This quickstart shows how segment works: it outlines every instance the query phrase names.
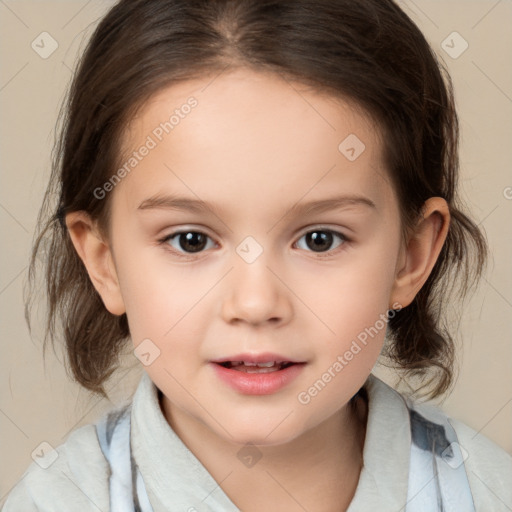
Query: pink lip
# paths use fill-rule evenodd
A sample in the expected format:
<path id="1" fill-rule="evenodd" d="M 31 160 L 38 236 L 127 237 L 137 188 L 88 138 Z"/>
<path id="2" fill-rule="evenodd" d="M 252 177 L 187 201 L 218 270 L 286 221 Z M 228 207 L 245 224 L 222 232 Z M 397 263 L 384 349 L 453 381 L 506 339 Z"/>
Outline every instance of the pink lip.
<path id="1" fill-rule="evenodd" d="M 293 361 L 288 358 L 278 355 L 269 353 L 255 355 L 243 354 L 232 356 L 212 361 L 210 363 L 220 380 L 238 392 L 247 395 L 267 395 L 275 393 L 286 386 L 299 375 L 306 363 Z M 293 362 L 294 364 L 283 369 L 266 373 L 247 373 L 242 371 L 224 367 L 219 363 L 227 361 L 242 361 L 254 363 L 260 363 L 272 361 L 283 362 Z"/>

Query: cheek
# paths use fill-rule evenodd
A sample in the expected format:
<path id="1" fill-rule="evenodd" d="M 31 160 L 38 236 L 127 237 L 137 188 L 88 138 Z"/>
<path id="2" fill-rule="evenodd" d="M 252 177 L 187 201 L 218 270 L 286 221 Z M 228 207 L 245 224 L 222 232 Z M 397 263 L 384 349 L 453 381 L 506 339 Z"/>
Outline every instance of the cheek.
<path id="1" fill-rule="evenodd" d="M 377 263 L 367 255 L 368 259 L 360 257 L 350 267 L 350 271 L 333 274 L 331 278 L 328 296 L 314 302 L 316 310 L 328 327 L 318 324 L 317 335 L 313 334 L 311 339 L 318 338 L 315 363 L 305 380 L 306 384 L 297 397 L 300 406 L 311 413 L 307 426 L 312 426 L 317 420 L 328 416 L 338 407 L 346 404 L 363 384 L 374 366 L 382 350 L 388 321 L 387 315 L 391 282 L 388 273 L 394 269 L 392 260 Z"/>
<path id="2" fill-rule="evenodd" d="M 209 292 L 218 280 L 219 272 L 198 266 L 195 270 L 169 262 L 163 250 L 152 248 L 132 252 L 121 264 L 120 281 L 132 340 L 136 355 L 147 351 L 158 356 L 145 368 L 152 377 L 170 378 L 168 372 L 180 379 L 190 371 L 190 365 L 195 365 L 203 358 L 201 342 L 205 339 L 210 318 L 204 308 L 208 305 Z"/>
<path id="3" fill-rule="evenodd" d="M 322 373 L 329 371 L 337 376 L 321 400 L 337 400 L 337 393 L 346 388 L 349 393 L 356 391 L 370 372 L 378 358 L 382 348 L 388 323 L 387 311 L 391 307 L 389 302 L 394 276 L 395 260 L 394 247 L 391 243 L 386 249 L 385 240 L 376 238 L 374 242 L 354 251 L 335 272 L 327 273 L 323 282 L 326 293 L 318 293 L 311 300 L 315 311 L 325 325 L 319 325 L 320 340 L 323 344 L 323 349 L 318 354 L 320 366 L 316 368 L 317 375 L 312 376 L 313 380 L 322 378 Z M 329 380 L 330 376 L 326 374 L 324 379 Z"/>
<path id="4" fill-rule="evenodd" d="M 390 306 L 389 301 L 394 279 L 395 256 L 392 244 L 387 248 L 377 240 L 373 243 L 347 252 L 336 267 L 327 269 L 320 275 L 316 275 L 316 284 L 314 288 L 310 288 L 310 302 L 331 330 L 337 332 L 351 333 L 352 337 L 359 331 L 374 324 L 379 319 L 381 314 L 385 314 Z M 305 280 L 303 286 L 307 285 Z"/>
<path id="5" fill-rule="evenodd" d="M 193 274 L 176 271 L 170 272 L 170 267 L 163 253 L 164 249 L 151 247 L 137 250 L 133 249 L 118 264 L 118 274 L 121 291 L 126 309 L 134 344 L 144 338 L 161 339 L 181 318 L 185 317 L 194 299 L 197 301 Z"/>

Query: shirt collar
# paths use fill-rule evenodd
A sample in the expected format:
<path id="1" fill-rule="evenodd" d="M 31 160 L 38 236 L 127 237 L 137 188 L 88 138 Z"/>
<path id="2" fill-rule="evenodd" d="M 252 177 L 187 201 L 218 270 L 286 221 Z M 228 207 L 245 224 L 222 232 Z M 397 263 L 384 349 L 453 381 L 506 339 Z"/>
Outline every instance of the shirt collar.
<path id="1" fill-rule="evenodd" d="M 373 374 L 370 374 L 364 386 L 368 393 L 368 413 L 366 435 L 363 451 L 363 466 L 356 491 L 347 512 L 365 511 L 376 507 L 381 512 L 402 510 L 406 504 L 408 483 L 411 436 L 409 414 L 405 400 L 399 393 Z"/>
<path id="2" fill-rule="evenodd" d="M 185 445 L 169 425 L 162 412 L 158 397 L 159 390 L 144 371 L 134 396 L 131 417 L 132 431 L 131 435 L 132 453 L 142 475 L 154 512 L 167 511 L 171 502 L 175 510 L 205 510 L 226 512 L 239 511 L 202 464 Z M 368 415 L 363 455 L 363 466 L 354 497 L 347 512 L 356 512 L 368 509 L 368 505 L 376 504 L 381 512 L 399 510 L 406 504 L 411 439 L 409 415 L 404 398 L 392 388 L 374 375 L 370 374 L 364 385 L 368 393 Z"/>

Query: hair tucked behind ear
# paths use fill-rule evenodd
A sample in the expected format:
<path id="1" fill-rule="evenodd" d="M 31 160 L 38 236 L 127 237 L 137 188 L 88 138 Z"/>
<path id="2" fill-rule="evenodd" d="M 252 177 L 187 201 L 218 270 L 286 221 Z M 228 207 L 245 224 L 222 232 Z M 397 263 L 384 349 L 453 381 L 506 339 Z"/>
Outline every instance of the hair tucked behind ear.
<path id="1" fill-rule="evenodd" d="M 104 393 L 103 385 L 118 365 L 117 356 L 130 335 L 126 316 L 115 317 L 106 310 L 74 249 L 63 221 L 65 213 L 82 210 L 88 213 L 108 239 L 110 196 L 96 197 L 94 190 L 109 180 L 121 164 L 122 131 L 148 98 L 163 88 L 183 80 L 211 76 L 239 67 L 278 74 L 284 79 L 302 83 L 322 92 L 353 101 L 374 119 L 384 142 L 385 164 L 398 196 L 404 237 L 417 218 L 426 199 L 438 196 L 448 201 L 452 220 L 448 237 L 430 277 L 413 302 L 390 319 L 386 356 L 411 375 L 431 376 L 431 397 L 446 392 L 452 380 L 454 361 L 454 342 L 444 322 L 449 288 L 459 282 L 461 298 L 476 283 L 485 263 L 486 242 L 479 228 L 464 214 L 456 193 L 458 170 L 458 128 L 451 83 L 417 26 L 390 0 L 122 0 L 109 11 L 96 29 L 79 64 L 69 91 L 59 138 L 55 147 L 51 178 L 38 219 L 38 229 L 30 263 L 29 282 L 33 284 L 39 253 L 47 246 L 45 277 L 48 308 L 44 345 L 63 336 L 73 378 L 93 392 Z M 31 296 L 26 303 L 26 316 L 30 327 Z"/>
<path id="2" fill-rule="evenodd" d="M 448 320 L 454 297 L 462 305 L 468 294 L 478 283 L 486 264 L 488 253 L 488 247 L 484 234 L 468 216 L 458 195 L 459 155 L 459 126 L 455 105 L 452 81 L 444 66 L 438 63 L 439 70 L 425 84 L 423 110 L 418 112 L 426 122 L 422 138 L 417 140 L 416 149 L 421 157 L 421 166 L 415 165 L 416 156 L 408 151 L 398 154 L 401 148 L 397 148 L 392 159 L 400 177 L 396 184 L 401 200 L 403 214 L 404 235 L 420 217 L 422 204 L 428 197 L 439 196 L 448 202 L 451 219 L 448 234 L 436 263 L 426 282 L 417 294 L 411 304 L 389 319 L 388 341 L 381 354 L 406 376 L 419 377 L 424 383 L 413 392 L 419 396 L 423 394 L 430 398 L 435 398 L 447 392 L 453 383 L 456 356 L 455 343 Z M 432 58 L 426 58 L 425 72 L 434 67 L 435 56 L 432 52 Z"/>

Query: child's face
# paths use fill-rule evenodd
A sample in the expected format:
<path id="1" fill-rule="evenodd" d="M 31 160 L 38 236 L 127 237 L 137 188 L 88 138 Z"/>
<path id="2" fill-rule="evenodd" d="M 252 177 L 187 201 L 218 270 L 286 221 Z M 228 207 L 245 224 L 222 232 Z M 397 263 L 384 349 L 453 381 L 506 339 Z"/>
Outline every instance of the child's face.
<path id="1" fill-rule="evenodd" d="M 112 191 L 112 245 L 115 269 L 135 348 L 142 342 L 150 360 L 160 353 L 145 369 L 164 395 L 166 413 L 196 421 L 228 441 L 279 444 L 295 438 L 342 409 L 366 380 L 381 350 L 385 334 L 387 309 L 397 308 L 394 282 L 401 259 L 398 203 L 382 163 L 382 148 L 373 124 L 347 105 L 272 76 L 243 71 L 195 82 L 183 82 L 156 95 L 133 122 L 125 141 L 130 154 L 136 149 L 141 160 Z M 255 376 L 240 369 L 224 369 L 211 361 L 227 361 L 242 355 L 259 357 L 302 362 L 287 369 Z M 141 203 L 155 196 L 169 195 L 212 204 L 216 214 L 182 208 L 140 208 Z M 360 196 L 371 202 L 344 203 L 339 208 L 294 212 L 299 205 L 337 196 Z M 161 127 L 178 108 L 168 134 Z M 178 231 L 186 233 L 161 244 L 157 241 Z M 182 109 L 191 95 L 198 101 L 195 107 Z M 304 236 L 315 229 L 317 236 Z M 345 235 L 346 241 L 331 231 Z"/>

